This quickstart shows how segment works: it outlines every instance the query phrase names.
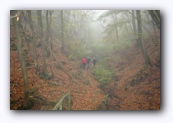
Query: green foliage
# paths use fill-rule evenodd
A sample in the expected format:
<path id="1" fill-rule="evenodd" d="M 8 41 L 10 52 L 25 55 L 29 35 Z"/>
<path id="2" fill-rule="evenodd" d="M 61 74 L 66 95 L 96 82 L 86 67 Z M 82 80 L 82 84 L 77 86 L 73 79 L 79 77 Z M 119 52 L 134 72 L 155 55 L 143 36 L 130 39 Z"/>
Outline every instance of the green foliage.
<path id="1" fill-rule="evenodd" d="M 77 41 L 69 43 L 70 52 L 68 57 L 69 59 L 74 61 L 79 59 L 80 58 L 81 58 L 87 55 L 88 51 L 86 48 L 86 46 L 83 42 Z"/>
<path id="2" fill-rule="evenodd" d="M 93 74 L 95 75 L 97 80 L 100 81 L 101 84 L 105 84 L 112 80 L 113 74 L 113 72 L 108 69 L 105 69 L 103 66 L 99 65 L 97 67 L 92 70 Z"/>

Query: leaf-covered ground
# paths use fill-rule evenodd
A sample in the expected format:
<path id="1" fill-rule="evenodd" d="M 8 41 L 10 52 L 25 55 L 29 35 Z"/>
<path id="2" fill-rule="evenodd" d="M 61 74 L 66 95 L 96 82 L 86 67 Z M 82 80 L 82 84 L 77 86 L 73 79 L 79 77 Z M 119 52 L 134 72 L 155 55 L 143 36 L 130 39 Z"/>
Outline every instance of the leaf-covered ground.
<path id="1" fill-rule="evenodd" d="M 115 66 L 112 68 L 116 69 L 115 80 L 111 82 L 105 87 L 101 87 L 104 91 L 104 93 L 108 95 L 108 102 L 105 106 L 101 105 L 100 109 L 103 110 L 160 110 L 160 99 L 161 101 L 160 84 L 160 46 L 159 44 L 155 46 L 154 44 L 150 39 L 147 43 L 146 47 L 148 47 L 147 52 L 148 53 L 150 58 L 151 58 L 152 66 L 150 66 L 146 67 L 144 64 L 144 60 L 142 54 L 141 49 L 136 47 L 128 48 L 127 51 L 119 53 L 121 57 L 121 62 L 115 63 L 110 62 L 110 66 Z M 111 59 L 115 59 L 117 58 L 113 58 Z"/>
<path id="2" fill-rule="evenodd" d="M 29 83 L 29 90 L 34 93 L 29 94 L 31 99 L 35 100 L 34 106 L 30 109 L 37 110 L 51 110 L 54 106 L 49 104 L 52 102 L 57 102 L 66 93 L 70 92 L 72 101 L 72 110 L 96 110 L 98 106 L 105 98 L 105 97 L 101 89 L 97 88 L 98 84 L 99 84 L 94 78 L 87 70 L 83 70 L 79 69 L 76 65 L 67 58 L 66 55 L 60 52 L 60 42 L 58 46 L 56 39 L 53 45 L 54 45 L 53 49 L 54 53 L 54 57 L 47 57 L 46 63 L 51 65 L 54 74 L 54 78 L 50 80 L 45 80 L 40 78 L 36 73 L 32 56 L 30 51 L 25 57 L 25 60 L 31 64 L 27 67 L 27 71 Z M 22 107 L 24 94 L 24 82 L 18 56 L 17 50 L 13 50 L 10 47 L 10 100 L 11 104 L 10 105 L 10 109 L 14 110 Z M 43 64 L 41 55 L 42 55 L 41 48 L 37 48 L 38 52 L 38 61 L 39 65 Z M 12 27 L 10 31 L 11 40 L 10 40 L 13 45 L 15 38 L 15 34 Z M 22 50 L 27 49 L 27 44 L 24 42 Z M 50 74 L 51 72 L 50 66 L 47 66 L 47 70 Z M 30 47 L 33 48 L 32 43 L 30 43 Z M 25 41 L 24 37 L 21 38 Z"/>
<path id="3" fill-rule="evenodd" d="M 42 79 L 36 72 L 32 55 L 33 51 L 33 47 L 32 42 L 28 42 L 31 49 L 28 53 L 27 48 L 26 38 L 22 35 L 22 39 L 23 43 L 22 51 L 26 51 L 24 55 L 27 66 L 27 71 L 29 83 L 30 99 L 34 101 L 34 104 L 31 108 L 31 110 L 51 110 L 55 104 L 66 93 L 70 92 L 72 101 L 72 110 L 160 110 L 160 43 L 156 47 L 153 42 L 149 41 L 148 40 L 146 44 L 147 50 L 153 64 L 152 66 L 144 67 L 144 60 L 140 48 L 133 46 L 130 47 L 124 51 L 113 55 L 111 59 L 108 63 L 110 67 L 116 69 L 115 77 L 113 81 L 106 85 L 100 85 L 98 81 L 95 80 L 93 75 L 87 70 L 83 70 L 79 67 L 80 65 L 80 61 L 77 63 L 70 61 L 66 55 L 60 51 L 61 43 L 57 39 L 53 39 L 53 49 L 54 55 L 50 55 L 46 57 L 47 69 L 48 73 L 52 73 L 53 70 L 54 77 L 53 79 L 47 80 Z M 10 97 L 10 109 L 13 110 L 19 109 L 22 107 L 24 99 L 24 82 L 20 65 L 19 61 L 19 57 L 17 52 L 12 45 L 16 40 L 14 31 L 12 26 L 10 32 Z M 37 47 L 38 57 L 38 61 L 41 71 L 41 65 L 43 64 L 41 47 Z M 37 44 L 39 44 L 39 40 L 37 38 Z M 122 58 L 118 60 L 117 58 Z"/>

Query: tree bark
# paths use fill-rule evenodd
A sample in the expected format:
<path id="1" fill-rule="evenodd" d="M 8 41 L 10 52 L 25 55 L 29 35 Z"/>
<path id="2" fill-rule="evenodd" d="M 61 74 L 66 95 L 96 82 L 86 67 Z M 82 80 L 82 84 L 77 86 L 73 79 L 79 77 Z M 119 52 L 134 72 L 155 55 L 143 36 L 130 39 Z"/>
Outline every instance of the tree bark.
<path id="1" fill-rule="evenodd" d="M 132 21 L 134 33 L 135 35 L 137 31 L 135 19 L 135 12 L 136 11 L 132 10 Z"/>
<path id="2" fill-rule="evenodd" d="M 50 17 L 49 30 L 49 35 L 50 39 L 51 51 L 53 49 L 52 38 L 52 15 L 53 11 L 48 12 L 50 13 Z"/>
<path id="3" fill-rule="evenodd" d="M 40 35 L 42 49 L 43 62 L 44 66 L 43 64 L 43 68 L 42 72 L 45 73 L 46 71 L 46 65 L 45 52 L 45 41 L 43 39 L 43 30 L 42 17 L 42 11 L 40 10 L 37 11 L 38 17 L 39 31 L 39 35 L 40 33 L 39 37 Z"/>
<path id="4" fill-rule="evenodd" d="M 137 32 L 136 21 L 135 16 L 135 12 L 136 11 L 132 10 L 132 21 L 134 33 L 136 44 L 138 47 L 140 45 L 138 41 Z"/>
<path id="5" fill-rule="evenodd" d="M 29 86 L 28 77 L 27 75 L 25 63 L 22 53 L 21 44 L 22 46 L 21 35 L 20 37 L 19 27 L 18 23 L 19 23 L 16 19 L 16 17 L 12 19 L 13 21 L 14 26 L 17 37 L 16 43 L 17 47 L 17 50 L 19 55 L 19 59 L 22 71 L 24 82 L 24 101 L 23 108 L 28 108 L 29 104 Z M 12 11 L 11 13 L 12 15 L 16 14 L 16 11 Z"/>
<path id="6" fill-rule="evenodd" d="M 32 33 L 32 38 L 34 50 L 34 54 L 33 52 L 34 56 L 34 63 L 36 67 L 36 74 L 38 70 L 38 66 L 37 53 L 36 44 L 36 40 L 34 36 L 34 31 L 35 33 L 32 19 L 32 15 L 31 10 L 26 11 L 28 12 L 28 16 L 30 24 L 30 26 Z"/>
<path id="7" fill-rule="evenodd" d="M 146 65 L 151 65 L 151 62 L 146 50 L 142 42 L 142 24 L 140 10 L 137 10 L 136 13 L 137 17 L 138 29 L 138 40 L 140 44 L 143 55 L 143 56 L 145 60 Z"/>
<path id="8" fill-rule="evenodd" d="M 62 40 L 61 52 L 64 52 L 64 23 L 63 14 L 63 10 L 61 10 L 61 42 Z"/>
<path id="9" fill-rule="evenodd" d="M 50 11 L 46 10 L 46 41 L 44 42 L 48 43 L 49 38 L 50 34 L 49 28 L 50 30 L 49 25 L 49 20 L 48 15 L 49 17 L 49 12 Z"/>

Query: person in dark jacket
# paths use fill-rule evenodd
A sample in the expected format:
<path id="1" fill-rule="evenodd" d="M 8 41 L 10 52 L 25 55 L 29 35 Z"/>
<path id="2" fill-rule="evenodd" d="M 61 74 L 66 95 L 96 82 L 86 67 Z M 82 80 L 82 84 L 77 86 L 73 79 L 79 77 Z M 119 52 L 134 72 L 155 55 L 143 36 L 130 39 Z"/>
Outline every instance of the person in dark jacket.
<path id="1" fill-rule="evenodd" d="M 87 57 L 87 69 L 89 69 L 90 63 L 90 59 L 91 58 Z"/>
<path id="2" fill-rule="evenodd" d="M 94 68 L 97 62 L 96 58 L 94 56 L 93 63 Z"/>

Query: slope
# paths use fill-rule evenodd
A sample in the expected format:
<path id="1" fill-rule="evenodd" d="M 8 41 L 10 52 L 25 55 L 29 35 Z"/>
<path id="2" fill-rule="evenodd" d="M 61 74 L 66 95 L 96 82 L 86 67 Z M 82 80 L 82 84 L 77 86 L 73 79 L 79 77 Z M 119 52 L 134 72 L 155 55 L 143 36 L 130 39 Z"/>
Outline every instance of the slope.
<path id="1" fill-rule="evenodd" d="M 106 86 L 102 86 L 100 87 L 104 92 L 107 96 L 107 103 L 100 105 L 100 109 L 103 110 L 155 110 L 159 110 L 160 108 L 160 44 L 156 45 L 150 39 L 146 39 L 148 40 L 145 40 L 148 53 L 152 63 L 152 66 L 145 66 L 144 61 L 142 54 L 141 49 L 137 47 L 134 45 L 121 52 L 117 53 L 116 55 L 112 56 L 112 59 L 107 63 L 111 66 L 110 67 L 115 69 L 116 73 L 115 74 L 115 79 L 107 85 Z M 122 58 L 119 60 L 115 58 L 120 57 Z"/>
<path id="2" fill-rule="evenodd" d="M 52 53 L 46 57 L 46 63 L 47 63 L 46 67 L 48 74 L 54 76 L 46 80 L 41 74 L 36 74 L 36 70 L 34 65 L 33 52 L 33 45 L 32 41 L 28 41 L 27 37 L 30 37 L 31 32 L 28 28 L 27 34 L 21 31 L 22 45 L 22 50 L 24 54 L 25 59 L 25 63 L 27 66 L 27 71 L 29 83 L 29 88 L 30 92 L 29 99 L 31 100 L 32 104 L 29 109 L 32 110 L 51 110 L 53 107 L 64 94 L 70 92 L 72 101 L 72 105 L 71 110 L 96 110 L 100 104 L 105 98 L 105 97 L 101 89 L 97 88 L 98 82 L 94 80 L 93 76 L 86 71 L 81 70 L 76 64 L 69 60 L 65 54 L 60 52 L 61 42 L 56 39 L 52 39 L 53 45 Z M 10 109 L 13 110 L 23 109 L 24 93 L 24 81 L 22 75 L 18 54 L 16 50 L 15 39 L 16 41 L 16 35 L 13 28 L 13 25 L 10 25 Z M 40 45 L 39 47 L 40 41 L 38 37 L 36 40 L 37 44 L 38 62 L 40 71 L 43 64 L 42 57 L 42 51 Z M 28 49 L 27 41 L 29 45 Z"/>

